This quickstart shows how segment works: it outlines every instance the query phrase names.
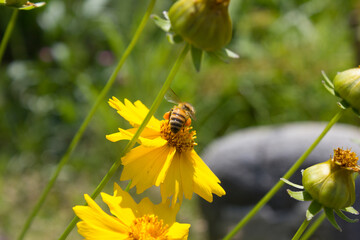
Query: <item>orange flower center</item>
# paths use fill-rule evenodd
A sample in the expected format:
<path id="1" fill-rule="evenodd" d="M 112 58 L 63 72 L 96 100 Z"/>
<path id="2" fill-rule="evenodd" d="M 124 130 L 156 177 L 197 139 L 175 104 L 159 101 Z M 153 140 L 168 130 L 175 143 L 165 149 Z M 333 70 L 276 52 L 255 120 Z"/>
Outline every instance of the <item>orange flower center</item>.
<path id="1" fill-rule="evenodd" d="M 169 228 L 167 224 L 163 225 L 163 220 L 159 220 L 157 216 L 151 215 L 144 215 L 143 217 L 137 218 L 133 221 L 132 225 L 130 226 L 129 237 L 128 239 L 135 240 L 166 240 L 168 239 L 167 235 L 168 231 Z"/>
<path id="2" fill-rule="evenodd" d="M 162 138 L 168 141 L 168 143 L 171 147 L 175 147 L 178 152 L 180 152 L 189 151 L 193 149 L 194 145 L 198 145 L 195 143 L 196 135 L 196 131 L 191 131 L 192 127 L 184 126 L 179 132 L 175 133 L 172 132 L 169 125 L 169 121 L 168 120 L 164 120 L 163 122 L 162 120 L 160 134 Z"/>
<path id="3" fill-rule="evenodd" d="M 336 148 L 338 149 L 334 149 L 334 156 L 332 159 L 333 162 L 337 165 L 343 168 L 354 171 L 359 171 L 360 169 L 360 168 L 357 164 L 358 158 L 355 153 L 350 151 L 351 150 L 344 150 L 340 148 Z"/>

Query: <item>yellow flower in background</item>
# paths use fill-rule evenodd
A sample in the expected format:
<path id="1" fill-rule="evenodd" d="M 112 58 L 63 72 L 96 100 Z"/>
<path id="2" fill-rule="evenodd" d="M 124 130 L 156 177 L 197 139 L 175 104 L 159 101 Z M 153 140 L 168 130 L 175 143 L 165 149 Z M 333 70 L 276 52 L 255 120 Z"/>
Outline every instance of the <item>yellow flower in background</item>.
<path id="1" fill-rule="evenodd" d="M 181 203 L 184 195 L 189 200 L 194 192 L 211 203 L 213 199 L 213 193 L 219 196 L 225 195 L 224 189 L 219 185 L 220 181 L 202 160 L 194 150 L 196 132 L 191 130 L 192 128 L 186 126 L 176 134 L 172 133 L 167 120 L 160 121 L 153 116 L 140 136 L 138 141 L 140 145 L 131 150 L 129 153 L 122 158 L 122 163 L 124 167 L 120 180 L 132 180 L 130 188 L 136 186 L 138 194 L 154 185 L 160 187 L 163 203 L 171 196 L 173 206 L 179 198 Z M 134 128 L 126 130 L 120 128 L 119 132 L 105 136 L 109 140 L 115 142 L 120 140 L 131 139 L 148 112 L 148 108 L 139 101 L 137 101 L 133 104 L 129 100 L 125 99 L 123 103 L 114 97 L 108 101 L 110 106 L 117 110 L 119 114 L 131 124 Z"/>
<path id="2" fill-rule="evenodd" d="M 72 209 L 81 220 L 77 225 L 79 233 L 87 240 L 147 240 L 180 240 L 187 239 L 190 224 L 181 224 L 175 221 L 176 215 L 180 207 L 178 203 L 174 208 L 169 208 L 168 204 L 163 204 L 154 205 L 148 198 L 144 198 L 138 205 L 128 193 L 124 191 L 115 183 L 114 192 L 114 196 L 112 196 L 101 192 L 102 199 L 109 207 L 111 215 L 104 212 L 88 195 L 84 195 L 88 206 L 76 206 Z"/>

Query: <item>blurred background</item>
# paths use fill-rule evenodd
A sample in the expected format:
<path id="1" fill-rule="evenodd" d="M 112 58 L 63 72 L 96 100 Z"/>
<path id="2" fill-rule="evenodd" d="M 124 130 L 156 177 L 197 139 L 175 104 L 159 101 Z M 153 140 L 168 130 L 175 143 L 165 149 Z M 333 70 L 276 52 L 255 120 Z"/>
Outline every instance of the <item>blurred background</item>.
<path id="1" fill-rule="evenodd" d="M 93 0 L 72 1 L 68 0 L 52 0 L 40 9 L 20 12 L 0 69 L 0 240 L 15 238 L 73 137 L 113 70 L 145 12 L 148 1 L 132 0 L 125 1 Z M 321 83 L 321 70 L 325 71 L 331 80 L 338 71 L 358 66 L 360 62 L 360 1 L 322 0 L 256 0 L 252 1 L 234 0 L 230 4 L 230 11 L 233 22 L 233 39 L 228 47 L 240 55 L 239 59 L 226 64 L 205 55 L 201 72 L 196 72 L 188 56 L 171 87 L 184 101 L 191 102 L 197 110 L 197 120 L 193 123 L 198 135 L 196 149 L 199 154 L 214 139 L 247 127 L 302 121 L 328 121 L 337 111 L 336 99 L 327 92 Z M 105 139 L 105 135 L 130 126 L 104 100 L 91 122 L 69 162 L 61 174 L 29 232 L 26 239 L 57 239 L 74 215 L 70 207 L 83 203 L 83 193 L 91 193 L 119 155 L 125 143 L 111 143 Z M 115 96 L 120 99 L 140 100 L 149 107 L 157 94 L 183 45 L 170 45 L 164 34 L 150 19 L 137 45 L 120 72 L 114 85 L 107 97 Z M 195 201 L 186 201 L 180 213 L 180 221 L 192 223 L 189 239 L 207 239 L 204 223 Z M 0 38 L 2 38 L 13 10 L 5 7 L 0 7 Z M 350 110 L 339 122 L 359 125 L 360 121 Z M 159 15 L 175 1 L 158 1 L 153 12 Z M 173 105 L 164 101 L 155 116 L 161 118 Z M 74 230 L 68 239 L 82 239 Z M 112 188 L 111 182 L 104 191 L 111 194 Z M 120 169 L 112 181 L 119 181 Z"/>

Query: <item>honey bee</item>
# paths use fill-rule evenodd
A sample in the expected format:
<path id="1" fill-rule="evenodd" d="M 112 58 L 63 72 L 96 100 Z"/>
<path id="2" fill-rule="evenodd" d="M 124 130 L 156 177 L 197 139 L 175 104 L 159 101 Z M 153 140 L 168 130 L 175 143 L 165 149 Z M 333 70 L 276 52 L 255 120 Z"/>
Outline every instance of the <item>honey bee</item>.
<path id="1" fill-rule="evenodd" d="M 169 111 L 164 114 L 164 119 L 168 119 L 169 121 L 170 128 L 171 132 L 175 134 L 179 132 L 182 127 L 186 126 L 190 126 L 191 124 L 191 119 L 195 119 L 195 110 L 193 106 L 189 103 L 185 102 L 182 102 L 172 89 L 169 89 L 165 96 L 165 99 L 169 102 L 176 104 L 178 104 Z"/>

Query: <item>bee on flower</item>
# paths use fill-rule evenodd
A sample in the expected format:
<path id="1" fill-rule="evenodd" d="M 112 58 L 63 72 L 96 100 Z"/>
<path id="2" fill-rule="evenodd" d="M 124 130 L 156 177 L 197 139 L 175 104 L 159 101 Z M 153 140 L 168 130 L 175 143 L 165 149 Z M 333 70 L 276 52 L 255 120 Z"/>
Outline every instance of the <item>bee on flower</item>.
<path id="1" fill-rule="evenodd" d="M 163 119 L 169 120 L 169 124 L 170 126 L 171 132 L 175 134 L 177 133 L 186 126 L 190 126 L 191 124 L 191 119 L 195 119 L 195 109 L 191 104 L 186 102 L 182 102 L 178 96 L 177 96 L 173 90 L 169 89 L 169 90 L 165 96 L 166 100 L 177 105 L 173 107 L 170 111 L 165 113 L 163 117 L 165 118 Z"/>
<path id="2" fill-rule="evenodd" d="M 169 113 L 169 119 L 159 120 L 152 116 L 144 131 L 141 134 L 138 140 L 139 145 L 126 154 L 122 159 L 122 163 L 124 167 L 120 179 L 121 181 L 132 180 L 130 188 L 136 186 L 137 193 L 141 193 L 152 186 L 159 186 L 163 202 L 166 202 L 171 196 L 171 202 L 174 206 L 178 200 L 182 203 L 183 197 L 191 199 L 194 192 L 209 202 L 213 202 L 213 193 L 220 197 L 226 193 L 220 185 L 220 181 L 197 154 L 194 149 L 196 136 L 196 133 L 191 126 L 186 124 L 182 125 L 178 131 L 168 122 L 171 118 Z M 119 114 L 134 127 L 126 130 L 119 127 L 119 132 L 111 134 L 105 137 L 112 142 L 131 139 L 138 128 L 149 111 L 147 107 L 137 100 L 133 105 L 129 100 L 125 99 L 123 103 L 114 97 L 108 101 L 110 106 L 117 110 Z"/>
<path id="3" fill-rule="evenodd" d="M 176 215 L 180 207 L 178 203 L 174 208 L 170 208 L 168 203 L 155 205 L 146 197 L 138 204 L 131 198 L 130 194 L 124 191 L 115 183 L 113 196 L 101 192 L 102 199 L 109 207 L 111 215 L 103 211 L 90 196 L 84 195 L 88 206 L 76 206 L 72 209 L 81 220 L 77 225 L 79 233 L 87 240 L 101 239 L 102 240 L 114 240 L 112 239 L 123 240 L 151 239 L 166 240 L 187 240 L 190 224 L 182 224 L 175 221 Z"/>

